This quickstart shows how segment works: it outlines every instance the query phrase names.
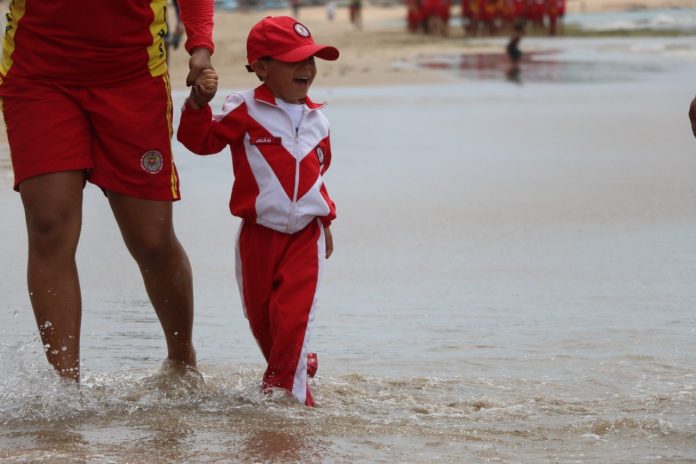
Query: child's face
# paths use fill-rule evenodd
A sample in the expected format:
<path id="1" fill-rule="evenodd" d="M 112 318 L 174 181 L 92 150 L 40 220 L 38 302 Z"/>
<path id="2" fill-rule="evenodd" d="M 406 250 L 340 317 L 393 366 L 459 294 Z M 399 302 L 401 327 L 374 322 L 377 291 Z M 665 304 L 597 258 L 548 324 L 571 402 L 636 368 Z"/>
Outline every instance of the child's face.
<path id="1" fill-rule="evenodd" d="M 254 69 L 264 82 L 276 96 L 289 103 L 303 103 L 307 95 L 309 89 L 316 75 L 317 71 L 314 56 L 303 61 L 295 63 L 288 63 L 275 60 L 274 59 L 259 61 L 255 63 Z"/>

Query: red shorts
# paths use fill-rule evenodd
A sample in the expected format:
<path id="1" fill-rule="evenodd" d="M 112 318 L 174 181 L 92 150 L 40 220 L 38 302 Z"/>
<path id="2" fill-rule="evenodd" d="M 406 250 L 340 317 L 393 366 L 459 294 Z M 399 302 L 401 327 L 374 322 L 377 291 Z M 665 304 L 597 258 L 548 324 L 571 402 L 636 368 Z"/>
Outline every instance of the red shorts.
<path id="1" fill-rule="evenodd" d="M 48 82 L 13 79 L 2 86 L 2 102 L 17 190 L 22 181 L 41 174 L 78 170 L 85 170 L 87 180 L 105 190 L 148 200 L 176 200 L 180 198 L 178 176 L 171 153 L 172 122 L 172 107 L 168 75 L 160 76 L 112 87 L 70 87 Z"/>

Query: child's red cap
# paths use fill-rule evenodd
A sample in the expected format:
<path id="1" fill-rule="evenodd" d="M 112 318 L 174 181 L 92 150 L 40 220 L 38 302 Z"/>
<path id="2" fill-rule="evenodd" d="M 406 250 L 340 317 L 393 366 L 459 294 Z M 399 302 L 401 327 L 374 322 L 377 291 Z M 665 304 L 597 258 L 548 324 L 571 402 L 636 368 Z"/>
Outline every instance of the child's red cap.
<path id="1" fill-rule="evenodd" d="M 279 61 L 291 63 L 302 61 L 312 56 L 331 61 L 336 60 L 339 56 L 339 52 L 335 47 L 316 44 L 307 28 L 302 24 L 293 18 L 286 16 L 271 17 L 269 16 L 257 23 L 251 30 L 247 39 L 247 59 L 249 64 L 262 58 L 268 57 Z"/>

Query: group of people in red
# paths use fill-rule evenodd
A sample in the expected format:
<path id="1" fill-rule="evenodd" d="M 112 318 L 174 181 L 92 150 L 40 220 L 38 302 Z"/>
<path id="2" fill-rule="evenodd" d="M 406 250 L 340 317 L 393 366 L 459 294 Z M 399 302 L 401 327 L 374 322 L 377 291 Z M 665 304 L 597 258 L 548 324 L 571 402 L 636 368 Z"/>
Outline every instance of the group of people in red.
<path id="1" fill-rule="evenodd" d="M 533 28 L 539 30 L 547 30 L 549 35 L 558 35 L 566 9 L 566 0 L 461 0 L 461 8 L 462 24 L 467 35 L 475 36 L 482 35 L 495 35 L 512 31 L 516 22 L 523 20 Z M 407 21 L 408 29 L 412 32 L 424 32 L 430 34 L 448 35 L 452 4 L 449 0 L 407 0 Z"/>

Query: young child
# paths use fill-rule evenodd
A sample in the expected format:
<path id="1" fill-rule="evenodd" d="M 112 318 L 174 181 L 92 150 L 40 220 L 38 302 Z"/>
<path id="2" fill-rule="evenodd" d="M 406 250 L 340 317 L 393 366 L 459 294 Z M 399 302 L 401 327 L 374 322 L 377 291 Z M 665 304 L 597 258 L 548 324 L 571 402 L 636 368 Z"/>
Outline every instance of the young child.
<path id="1" fill-rule="evenodd" d="M 320 110 L 323 106 L 312 101 L 307 94 L 317 72 L 314 57 L 335 61 L 339 55 L 337 48 L 316 44 L 307 28 L 291 17 L 267 17 L 252 27 L 247 40 L 247 70 L 255 73 L 263 83 L 257 89 L 230 95 L 224 104 L 222 114 L 213 116 L 208 103 L 217 91 L 217 77 L 213 70 L 206 70 L 196 82 L 184 107 L 177 137 L 188 149 L 198 154 L 218 153 L 227 145 L 231 147 L 234 176 L 230 205 L 231 214 L 242 218 L 236 245 L 236 273 L 244 310 L 252 331 L 268 364 L 263 379 L 262 390 L 285 389 L 306 406 L 313 406 L 314 402 L 307 381 L 308 371 L 316 370 L 316 356 L 307 350 L 316 312 L 318 286 L 325 261 L 334 250 L 329 225 L 337 214 L 322 179 L 331 162 L 329 123 Z"/>

